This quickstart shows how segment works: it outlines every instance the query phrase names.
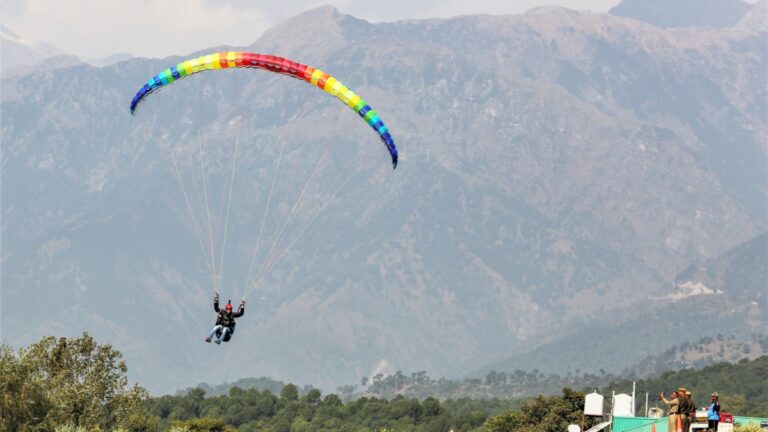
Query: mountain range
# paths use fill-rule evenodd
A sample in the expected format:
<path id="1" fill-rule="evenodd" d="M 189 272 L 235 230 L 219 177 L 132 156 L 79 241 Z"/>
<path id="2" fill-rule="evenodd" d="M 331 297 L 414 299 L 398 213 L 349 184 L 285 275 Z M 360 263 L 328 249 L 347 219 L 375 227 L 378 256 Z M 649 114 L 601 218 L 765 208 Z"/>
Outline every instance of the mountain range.
<path id="1" fill-rule="evenodd" d="M 364 96 L 387 123 L 401 152 L 401 166 L 391 172 L 383 146 L 359 119 L 327 95 L 300 82 L 250 69 L 200 73 L 153 95 L 132 118 L 127 104 L 146 79 L 183 59 L 131 59 L 99 68 L 82 62 L 4 76 L 2 83 L 2 339 L 13 345 L 29 344 L 44 335 L 76 335 L 84 330 L 124 352 L 130 376 L 157 394 L 201 382 L 224 382 L 257 375 L 329 388 L 380 372 L 427 370 L 436 377 L 509 364 L 557 370 L 618 370 L 702 335 L 673 330 L 685 323 L 715 319 L 729 325 L 721 332 L 738 336 L 766 331 L 765 270 L 758 260 L 742 269 L 755 278 L 730 278 L 727 265 L 709 264 L 753 240 L 762 251 L 768 222 L 766 23 L 722 28 L 662 28 L 627 17 L 543 7 L 524 14 L 372 23 L 320 6 L 272 27 L 248 47 L 210 47 L 197 54 L 233 49 L 276 54 L 324 69 Z M 232 342 L 218 347 L 202 342 L 213 323 L 211 300 L 215 285 L 234 302 L 248 292 L 249 267 L 270 260 L 278 263 L 254 288 Z M 712 294 L 687 295 L 704 275 L 722 282 L 724 308 L 696 309 L 711 304 Z M 595 360 L 594 350 L 614 354 Z"/>
<path id="2" fill-rule="evenodd" d="M 83 62 L 98 67 L 108 66 L 133 58 L 129 53 L 117 53 L 100 59 L 81 59 L 73 55 L 63 52 L 53 45 L 42 43 L 36 43 L 28 41 L 6 26 L 0 24 L 0 71 L 5 76 L 17 75 L 21 76 L 40 69 L 55 69 L 69 67 Z"/>
<path id="3" fill-rule="evenodd" d="M 571 326 L 571 330 L 543 345 L 523 353 L 511 356 L 476 371 L 473 375 L 483 375 L 491 370 L 504 371 L 537 369 L 562 374 L 580 369 L 588 371 L 603 370 L 615 373 L 620 371 L 628 376 L 642 377 L 690 366 L 700 367 L 722 361 L 731 361 L 764 354 L 765 332 L 768 315 L 765 307 L 768 282 L 768 237 L 765 233 L 721 255 L 685 269 L 676 278 L 672 290 L 625 307 L 617 307 L 598 319 Z M 562 352 L 570 353 L 566 360 L 558 355 Z M 670 347 L 662 353 L 657 350 L 660 346 Z"/>
<path id="4" fill-rule="evenodd" d="M 2 51 L 0 55 L 0 65 L 2 65 L 2 72 L 5 73 L 16 68 L 35 65 L 48 58 L 64 55 L 63 53 L 53 46 L 45 44 L 35 44 L 24 39 L 12 30 L 4 25 L 0 25 L 0 42 L 2 47 Z"/>
<path id="5" fill-rule="evenodd" d="M 636 19 L 664 28 L 700 27 L 727 28 L 736 26 L 744 16 L 752 10 L 753 5 L 742 0 L 679 0 L 671 2 L 666 2 L 662 0 L 623 0 L 608 12 L 614 15 Z"/>

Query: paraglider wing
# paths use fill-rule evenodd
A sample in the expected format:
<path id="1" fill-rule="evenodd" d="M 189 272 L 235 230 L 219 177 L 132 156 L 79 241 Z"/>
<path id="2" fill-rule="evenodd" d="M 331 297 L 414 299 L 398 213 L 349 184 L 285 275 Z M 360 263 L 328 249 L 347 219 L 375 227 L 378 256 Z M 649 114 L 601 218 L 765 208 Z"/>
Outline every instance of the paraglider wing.
<path id="1" fill-rule="evenodd" d="M 199 72 L 210 70 L 232 68 L 256 68 L 287 75 L 311 83 L 336 97 L 356 112 L 372 127 L 386 147 L 391 157 L 394 170 L 398 164 L 398 153 L 393 139 L 387 127 L 375 111 L 358 95 L 335 78 L 318 69 L 277 56 L 245 52 L 219 52 L 184 61 L 161 72 L 153 77 L 138 90 L 131 103 L 130 110 L 132 114 L 137 110 L 138 105 L 146 99 L 149 95 L 157 90 L 189 75 Z"/>

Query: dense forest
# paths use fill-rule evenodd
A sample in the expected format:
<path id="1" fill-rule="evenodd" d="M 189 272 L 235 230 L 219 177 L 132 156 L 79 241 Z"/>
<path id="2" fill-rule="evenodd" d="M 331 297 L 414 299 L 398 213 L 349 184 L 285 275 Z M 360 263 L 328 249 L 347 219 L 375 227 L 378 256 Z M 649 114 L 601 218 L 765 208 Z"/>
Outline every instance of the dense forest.
<path id="1" fill-rule="evenodd" d="M 762 334 L 754 334 L 746 340 L 734 337 L 717 334 L 718 335 L 705 337 L 693 343 L 686 342 L 672 347 L 657 355 L 647 357 L 635 365 L 624 370 L 621 375 L 642 378 L 657 376 L 665 372 L 684 369 L 705 367 L 716 363 L 727 362 L 733 363 L 745 358 L 752 359 L 768 354 L 768 335 Z"/>
<path id="2" fill-rule="evenodd" d="M 517 370 L 509 373 L 492 371 L 482 378 L 449 379 L 444 377 L 437 379 L 431 378 L 425 370 L 408 374 L 398 371 L 390 375 L 378 374 L 371 378 L 362 378 L 359 385 L 343 385 L 336 388 L 335 393 L 345 402 L 362 397 L 389 399 L 400 397 L 415 398 L 421 400 L 431 397 L 441 400 L 478 399 L 529 399 L 541 394 L 553 395 L 559 394 L 562 388 L 599 388 L 609 383 L 621 380 L 619 376 L 607 373 L 572 375 L 543 374 L 535 370 L 531 372 Z M 285 383 L 265 377 L 240 379 L 231 383 L 213 386 L 203 383 L 195 387 L 205 390 L 207 397 L 225 395 L 234 387 L 245 389 L 257 388 L 270 390 L 274 394 L 279 394 Z M 313 388 L 306 385 L 298 389 L 301 395 L 305 394 Z M 192 390 L 186 389 L 182 394 Z"/>
<path id="3" fill-rule="evenodd" d="M 709 400 L 709 395 L 713 392 L 719 392 L 722 410 L 744 416 L 768 417 L 768 355 L 752 360 L 742 360 L 734 364 L 724 362 L 698 369 L 688 369 L 666 372 L 656 377 L 636 381 L 637 405 L 638 412 L 643 412 L 644 393 L 648 392 L 652 403 L 656 401 L 656 396 L 663 391 L 667 393 L 681 386 L 692 392 L 693 401 L 699 406 L 704 406 Z M 632 380 L 626 380 L 610 383 L 602 389 L 602 393 L 606 394 L 614 390 L 618 392 L 630 392 L 632 388 Z"/>
<path id="4" fill-rule="evenodd" d="M 561 432 L 571 423 L 580 423 L 585 392 L 572 390 L 573 386 L 565 386 L 554 395 L 531 398 L 442 398 L 430 395 L 416 397 L 397 394 L 390 398 L 348 392 L 346 396 L 334 393 L 324 395 L 320 390 L 262 378 L 239 381 L 252 388 L 230 386 L 224 395 L 221 387 L 193 388 L 175 395 L 151 397 L 139 385 L 127 386 L 127 369 L 121 354 L 109 345 L 99 345 L 87 333 L 79 338 L 47 338 L 17 351 L 0 344 L 0 431 L 148 431 L 270 431 L 274 432 L 325 431 L 546 432 Z M 647 391 L 652 394 L 679 386 L 691 389 L 698 404 L 711 390 L 720 392 L 724 410 L 743 415 L 768 416 L 768 355 L 757 359 L 665 373 L 655 378 L 637 381 L 638 392 Z M 366 390 L 409 387 L 417 394 L 435 386 L 463 385 L 490 388 L 507 385 L 542 387 L 556 383 L 556 377 L 518 371 L 511 373 L 492 372 L 483 380 L 431 380 L 424 372 L 375 377 Z M 614 380 L 601 388 L 603 394 L 631 389 L 631 382 L 602 374 L 594 377 L 587 375 L 558 378 L 560 383 L 584 383 L 586 379 Z"/>
<path id="5" fill-rule="evenodd" d="M 535 370 L 530 372 L 517 370 L 510 372 L 491 371 L 482 378 L 449 379 L 445 378 L 433 379 L 424 371 L 406 374 L 400 371 L 388 376 L 378 375 L 373 377 L 369 384 L 364 378 L 362 384 L 368 384 L 359 395 L 392 398 L 399 395 L 421 399 L 431 396 L 440 399 L 456 399 L 460 398 L 489 399 L 530 398 L 540 394 L 557 394 L 564 388 L 594 389 L 619 380 L 618 376 L 602 371 L 598 374 L 569 374 L 562 376 L 555 374 L 545 374 Z"/>
<path id="6" fill-rule="evenodd" d="M 429 397 L 423 400 L 401 397 L 390 399 L 362 397 L 345 403 L 335 394 L 324 395 L 315 388 L 300 396 L 297 386 L 287 383 L 278 396 L 267 390 L 232 388 L 227 396 L 206 397 L 203 389 L 192 389 L 184 395 L 166 396 L 147 400 L 145 405 L 149 413 L 158 420 L 158 427 L 164 428 L 176 425 L 195 426 L 202 418 L 209 422 L 215 419 L 244 431 L 378 431 L 382 430 L 405 431 L 485 431 L 484 424 L 494 414 L 520 410 L 522 404 L 513 400 L 473 400 L 469 399 L 442 401 Z M 577 411 L 581 408 L 575 403 L 573 410 Z"/>
<path id="7" fill-rule="evenodd" d="M 537 370 L 490 371 L 482 377 L 457 379 L 433 378 L 425 371 L 406 373 L 398 371 L 390 375 L 377 374 L 371 378 L 363 377 L 358 385 L 348 385 L 337 387 L 336 392 L 344 400 L 364 396 L 390 399 L 399 396 L 421 399 L 432 397 L 442 400 L 451 399 L 519 399 L 535 397 L 540 394 L 558 394 L 562 388 L 591 389 L 605 389 L 626 377 L 645 378 L 659 376 L 670 371 L 697 369 L 726 361 L 736 362 L 742 359 L 755 359 L 768 354 L 768 335 L 754 335 L 748 340 L 739 340 L 735 338 L 717 335 L 703 338 L 696 342 L 675 346 L 656 356 L 650 356 L 633 368 L 629 368 L 620 374 L 613 374 L 602 370 L 597 373 L 582 373 L 578 371 L 564 375 L 542 373 Z M 210 395 L 226 394 L 229 388 L 237 386 L 243 388 L 268 388 L 277 394 L 285 383 L 262 377 L 245 379 L 229 384 L 212 387 L 205 384 L 199 385 Z M 660 386 L 657 392 L 663 390 L 665 386 Z M 304 391 L 312 387 L 304 387 Z"/>

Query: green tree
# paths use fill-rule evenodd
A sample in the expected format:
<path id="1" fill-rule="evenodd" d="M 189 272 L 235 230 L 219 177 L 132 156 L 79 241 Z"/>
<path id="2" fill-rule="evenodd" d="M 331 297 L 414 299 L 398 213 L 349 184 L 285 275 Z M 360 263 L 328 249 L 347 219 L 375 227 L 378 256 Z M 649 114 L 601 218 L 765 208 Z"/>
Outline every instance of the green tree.
<path id="1" fill-rule="evenodd" d="M 582 405 L 585 393 L 577 392 L 565 387 L 562 391 L 562 396 L 547 397 L 541 396 L 523 405 L 521 413 L 507 413 L 492 417 L 486 421 L 485 427 L 492 432 L 560 432 L 567 429 L 568 424 L 579 422 L 582 416 Z"/>
<path id="2" fill-rule="evenodd" d="M 314 429 L 310 423 L 306 420 L 302 418 L 298 418 L 291 424 L 291 432 L 312 432 Z"/>
<path id="3" fill-rule="evenodd" d="M 42 377 L 33 375 L 29 362 L 25 362 L 9 347 L 1 344 L 0 349 L 0 431 L 4 432 L 9 431 L 23 430 L 27 427 L 39 423 L 34 419 L 43 419 L 50 408 L 50 402 L 46 396 Z"/>
<path id="4" fill-rule="evenodd" d="M 438 416 L 441 412 L 440 402 L 436 399 L 432 397 L 428 397 L 422 402 L 422 406 L 423 414 L 430 417 Z"/>
<path id="5" fill-rule="evenodd" d="M 316 405 L 320 403 L 322 394 L 320 390 L 316 389 L 312 389 L 302 398 L 305 403 L 312 405 Z"/>
<path id="6" fill-rule="evenodd" d="M 160 431 L 160 425 L 159 427 L 160 419 L 157 417 L 144 412 L 140 414 L 134 414 L 128 417 L 121 425 L 120 430 L 127 432 L 156 432 Z"/>
<path id="7" fill-rule="evenodd" d="M 128 387 L 126 374 L 127 368 L 119 351 L 113 349 L 111 345 L 99 345 L 86 332 L 79 338 L 62 338 L 46 337 L 27 348 L 21 348 L 17 355 L 5 346 L 0 351 L 0 387 L 2 391 L 0 417 L 4 425 L 16 425 L 9 430 L 23 430 L 35 427 L 49 430 L 61 425 L 69 425 L 78 428 L 110 430 L 122 425 L 134 416 L 143 413 L 142 401 L 146 398 L 146 391 L 138 386 Z M 18 398 L 18 394 L 26 394 L 30 399 Z"/>
<path id="8" fill-rule="evenodd" d="M 330 394 L 325 397 L 323 401 L 323 405 L 330 406 L 339 407 L 343 405 L 343 404 L 341 400 L 338 395 L 334 394 Z"/>
<path id="9" fill-rule="evenodd" d="M 280 395 L 280 399 L 286 402 L 294 401 L 298 401 L 299 396 L 298 389 L 294 384 L 288 383 L 290 384 L 285 385 L 282 390 Z"/>
<path id="10" fill-rule="evenodd" d="M 172 427 L 191 432 L 236 432 L 237 429 L 225 423 L 223 419 L 205 418 L 201 418 L 197 419 L 193 419 L 173 422 Z"/>
<path id="11" fill-rule="evenodd" d="M 735 427 L 734 430 L 737 432 L 764 432 L 764 429 L 758 424 L 752 423 L 752 424 L 740 426 Z"/>
<path id="12" fill-rule="evenodd" d="M 516 412 L 508 412 L 489 418 L 484 425 L 490 432 L 509 432 L 522 430 L 522 427 L 526 422 L 523 414 Z"/>
<path id="13" fill-rule="evenodd" d="M 746 408 L 748 404 L 747 398 L 742 394 L 735 393 L 737 394 L 724 394 L 720 396 L 719 401 L 721 406 L 721 410 L 726 412 L 733 413 L 737 413 L 737 414 L 746 412 Z"/>

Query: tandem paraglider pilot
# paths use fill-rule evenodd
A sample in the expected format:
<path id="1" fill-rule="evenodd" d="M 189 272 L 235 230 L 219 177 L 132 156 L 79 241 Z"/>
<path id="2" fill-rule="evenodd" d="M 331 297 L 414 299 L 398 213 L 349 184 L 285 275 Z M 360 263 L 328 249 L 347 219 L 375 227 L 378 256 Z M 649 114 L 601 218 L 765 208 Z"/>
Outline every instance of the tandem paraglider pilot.
<path id="1" fill-rule="evenodd" d="M 217 292 L 214 297 L 214 309 L 217 314 L 217 317 L 215 325 L 208 336 L 204 340 L 209 343 L 216 336 L 215 343 L 219 344 L 223 341 L 228 342 L 231 338 L 234 332 L 236 323 L 235 318 L 241 317 L 244 313 L 244 308 L 246 301 L 243 299 L 240 304 L 237 312 L 233 312 L 231 301 L 231 299 L 223 309 L 219 309 L 219 296 Z"/>

